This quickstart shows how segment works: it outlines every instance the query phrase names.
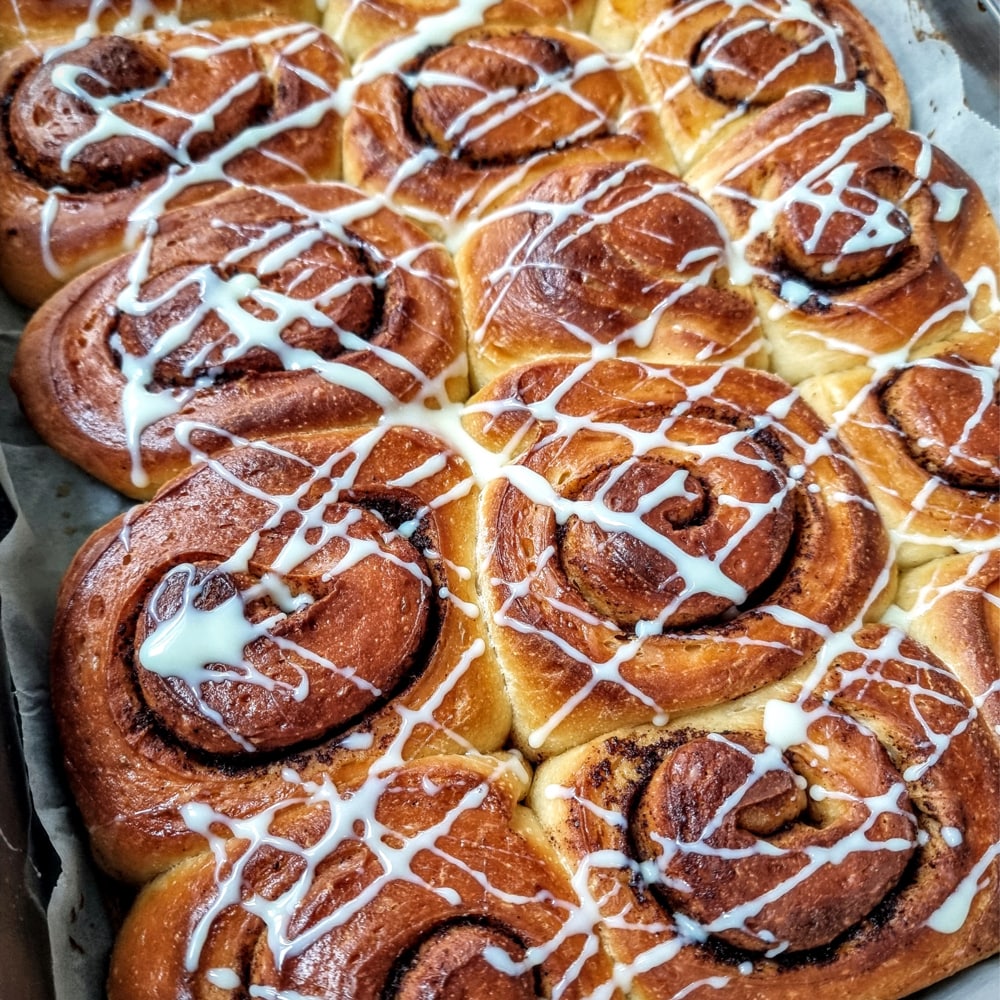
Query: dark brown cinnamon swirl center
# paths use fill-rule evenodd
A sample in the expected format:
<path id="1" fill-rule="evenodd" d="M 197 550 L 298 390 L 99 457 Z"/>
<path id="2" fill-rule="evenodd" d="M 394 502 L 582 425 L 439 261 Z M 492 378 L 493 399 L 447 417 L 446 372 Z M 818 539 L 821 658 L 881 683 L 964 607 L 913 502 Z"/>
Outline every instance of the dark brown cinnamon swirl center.
<path id="1" fill-rule="evenodd" d="M 858 174 L 853 164 L 848 161 L 815 181 L 797 181 L 790 189 L 776 221 L 775 233 L 778 251 L 787 266 L 816 285 L 838 287 L 872 280 L 900 262 L 924 231 L 921 219 L 929 205 L 921 206 L 919 197 L 903 202 L 907 187 L 905 180 L 892 170 Z"/>
<path id="2" fill-rule="evenodd" d="M 540 995 L 536 990 L 535 977 L 530 968 L 520 969 L 519 964 L 524 962 L 527 950 L 517 939 L 499 927 L 477 921 L 457 921 L 436 929 L 419 944 L 390 989 L 384 995 L 384 1000 L 421 1000 L 432 997 L 436 1000 L 475 1000 L 487 996 L 496 1000 L 533 1000 Z"/>
<path id="3" fill-rule="evenodd" d="M 712 621 L 732 611 L 774 574 L 787 554 L 794 532 L 794 503 L 788 485 L 762 449 L 753 440 L 740 440 L 732 457 L 713 454 L 719 446 L 709 437 L 700 442 L 708 453 L 699 463 L 678 454 L 677 460 L 647 456 L 596 472 L 573 493 L 575 513 L 567 522 L 560 547 L 566 575 L 591 605 L 623 627 L 633 628 L 641 621 L 653 621 L 674 628 Z"/>
<path id="4" fill-rule="evenodd" d="M 382 325 L 386 288 L 399 281 L 402 273 L 394 270 L 387 276 L 377 273 L 382 265 L 365 251 L 364 245 L 338 242 L 306 227 L 293 227 L 288 234 L 255 253 L 234 253 L 230 262 L 172 267 L 143 282 L 140 295 L 131 300 L 121 300 L 116 343 L 112 346 L 120 365 L 124 356 L 146 360 L 156 384 L 173 387 L 188 386 L 205 379 L 233 379 L 251 372 L 301 369 L 321 360 L 330 360 L 373 339 Z"/>
<path id="5" fill-rule="evenodd" d="M 267 79 L 259 70 L 251 45 L 212 49 L 206 41 L 204 51 L 190 54 L 172 53 L 138 38 L 99 36 L 69 47 L 52 59 L 37 62 L 22 79 L 10 108 L 8 123 L 12 145 L 24 169 L 45 186 L 62 186 L 72 191 L 100 191 L 126 187 L 142 181 L 173 164 L 182 165 L 202 158 L 223 146 L 265 114 L 271 95 Z"/>
<path id="6" fill-rule="evenodd" d="M 668 754 L 652 774 L 637 803 L 631 831 L 641 859 L 654 861 L 661 876 L 651 886 L 677 911 L 688 915 L 721 941 L 752 952 L 799 951 L 824 945 L 865 917 L 897 884 L 914 850 L 916 825 L 904 787 L 890 760 L 871 735 L 840 718 L 828 716 L 815 725 L 814 737 L 822 748 L 781 753 L 758 736 L 745 733 L 695 736 Z"/>
<path id="7" fill-rule="evenodd" d="M 423 142 L 447 158 L 469 160 L 481 165 L 518 162 L 540 152 L 552 150 L 572 142 L 605 134 L 624 94 L 608 62 L 582 67 L 560 40 L 524 32 L 507 35 L 485 36 L 431 52 L 414 75 L 411 96 L 412 127 Z"/>
<path id="8" fill-rule="evenodd" d="M 855 65 L 849 50 L 841 45 L 833 26 L 822 26 L 793 18 L 768 20 L 748 15 L 724 20 L 711 29 L 701 40 L 692 58 L 692 75 L 705 94 L 727 104 L 767 105 L 778 100 L 792 89 L 806 85 L 830 85 L 855 78 Z"/>
<path id="9" fill-rule="evenodd" d="M 221 754 L 285 749 L 339 730 L 396 689 L 416 660 L 428 626 L 433 588 L 421 553 L 374 512 L 352 504 L 330 504 L 321 523 L 292 533 L 271 559 L 241 568 L 203 559 L 171 568 L 147 598 L 136 630 L 137 677 L 147 705 L 175 738 L 206 753 Z M 279 570 L 273 562 L 296 564 Z"/>

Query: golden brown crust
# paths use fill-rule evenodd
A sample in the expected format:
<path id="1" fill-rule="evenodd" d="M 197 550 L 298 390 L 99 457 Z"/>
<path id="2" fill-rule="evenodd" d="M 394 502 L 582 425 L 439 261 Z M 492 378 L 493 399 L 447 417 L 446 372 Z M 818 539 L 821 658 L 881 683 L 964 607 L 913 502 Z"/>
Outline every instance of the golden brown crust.
<path id="1" fill-rule="evenodd" d="M 449 234 L 459 224 L 508 199 L 540 175 L 564 163 L 648 158 L 670 166 L 658 127 L 633 68 L 606 55 L 588 37 L 558 28 L 492 25 L 461 32 L 444 44 L 423 51 L 397 68 L 393 53 L 394 42 L 377 49 L 355 68 L 360 84 L 344 127 L 344 176 L 350 183 L 391 196 L 397 204 L 435 232 Z M 500 100 L 483 99 L 483 92 L 501 94 Z"/>
<path id="2" fill-rule="evenodd" d="M 586 31 L 593 14 L 594 0 L 473 0 L 472 5 L 466 0 L 328 0 L 323 19 L 324 27 L 350 58 L 355 60 L 377 45 L 411 34 L 422 33 L 430 45 L 437 42 L 435 23 L 447 22 L 449 14 L 461 8 L 474 12 L 462 20 L 526 26 L 539 25 L 555 25 L 577 31 Z"/>
<path id="3" fill-rule="evenodd" d="M 478 388 L 511 367 L 552 355 L 623 356 L 664 363 L 733 361 L 759 367 L 767 366 L 761 334 L 749 290 L 731 285 L 728 269 L 728 240 L 713 212 L 693 191 L 673 175 L 643 160 L 625 164 L 579 164 L 553 170 L 508 206 L 489 217 L 468 236 L 456 257 L 469 335 L 469 351 L 473 388 Z"/>
<path id="4" fill-rule="evenodd" d="M 142 893 L 118 940 L 111 968 L 109 1000 L 213 998 L 212 982 L 233 989 L 285 995 L 347 997 L 357 1000 L 407 1000 L 414 997 L 454 998 L 487 995 L 498 1000 L 527 1000 L 552 995 L 581 1000 L 609 981 L 609 968 L 602 956 L 593 953 L 573 922 L 579 902 L 533 817 L 517 803 L 528 779 L 517 762 L 478 758 L 432 757 L 383 774 L 353 800 L 328 788 L 312 794 L 307 813 L 256 824 L 256 843 L 236 840 L 221 846 L 218 865 L 206 854 L 166 874 Z M 343 819 L 362 814 L 382 832 L 365 843 Z M 280 893 L 290 894 L 288 915 L 254 907 L 249 898 L 271 899 Z M 236 835 L 251 824 L 232 823 Z M 622 1000 L 619 992 L 606 991 L 609 1000 Z"/>
<path id="5" fill-rule="evenodd" d="M 382 755 L 404 759 L 444 749 L 496 749 L 507 734 L 509 709 L 475 612 L 471 571 L 475 495 L 465 463 L 435 437 L 406 427 L 281 438 L 225 453 L 175 481 L 150 502 L 93 534 L 64 579 L 52 644 L 53 703 L 71 784 L 100 862 L 119 877 L 141 881 L 206 844 L 179 812 L 189 802 L 245 818 L 293 794 L 287 764 L 305 781 L 325 777 L 355 785 Z"/>
<path id="6" fill-rule="evenodd" d="M 211 202 L 165 215 L 140 249 L 87 272 L 48 301 L 27 325 L 11 379 L 30 421 L 54 448 L 121 492 L 146 497 L 200 454 L 224 448 L 232 439 L 374 422 L 385 409 L 416 398 L 443 379 L 454 397 L 465 396 L 464 333 L 453 266 L 447 254 L 414 225 L 341 184 L 292 186 L 267 192 L 239 189 Z"/>
<path id="7" fill-rule="evenodd" d="M 557 0 L 330 0 L 322 33 L 257 12 L 255 35 L 311 61 L 276 86 L 252 48 L 237 43 L 197 66 L 173 116 L 146 142 L 169 77 L 155 31 L 136 43 L 109 37 L 126 0 L 108 0 L 99 39 L 14 73 L 22 97 L 2 110 L 2 148 L 47 186 L 38 225 L 131 214 L 135 252 L 91 271 L 45 303 L 24 336 L 14 383 L 39 430 L 64 454 L 126 493 L 158 496 L 93 535 L 65 577 L 53 639 L 51 684 L 68 773 L 99 866 L 145 888 L 119 939 L 111 970 L 111 1000 L 276 996 L 459 1000 L 658 1000 L 701 997 L 895 1000 L 997 951 L 1000 706 L 995 365 L 1000 241 L 979 190 L 925 139 L 905 132 L 906 95 L 881 42 L 843 0 L 596 0 Z M 19 218 L 0 270 L 39 298 L 109 248 L 94 229 L 27 253 Z M 312 102 L 273 146 L 260 120 L 270 95 Z M 303 178 L 339 170 L 340 117 L 353 105 L 346 165 L 362 190 Z M 194 188 L 144 187 L 180 146 Z M 853 418 L 906 452 L 880 471 Z M 248 115 L 252 143 L 221 178 L 212 150 L 237 148 Z M 94 121 L 86 111 L 120 89 L 141 94 Z M 941 483 L 965 498 L 926 528 Z M 716 145 L 682 183 L 675 172 L 698 156 L 704 128 Z M 209 129 L 197 106 L 219 90 L 228 89 Z M 15 12 L 66 6 L 73 0 L 13 0 Z M 473 397 L 469 403 L 462 310 L 469 320 Z M 213 0 L 175 0 L 181 19 Z M 93 74 L 73 70 L 76 51 L 91 54 Z M 907 568 L 953 547 L 961 554 Z"/>
<path id="8" fill-rule="evenodd" d="M 637 34 L 633 44 L 639 70 L 659 113 L 666 137 L 683 172 L 717 145 L 749 125 L 760 112 L 798 87 L 848 85 L 860 80 L 883 96 L 901 128 L 909 125 L 909 106 L 905 86 L 891 55 L 876 31 L 847 0 L 826 0 L 792 5 L 783 0 L 765 0 L 750 5 L 723 0 L 705 3 L 634 0 L 601 0 L 592 33 L 599 41 L 609 36 L 614 47 L 614 26 Z M 623 8 L 633 16 L 621 19 Z"/>
<path id="9" fill-rule="evenodd" d="M 754 123 L 691 170 L 686 179 L 715 207 L 747 263 L 766 336 L 771 343 L 773 369 L 795 384 L 808 376 L 839 370 L 941 339 L 989 321 L 995 310 L 993 287 L 1000 265 L 1000 235 L 980 189 L 962 169 L 924 137 L 899 128 L 874 93 L 859 85 L 847 89 L 825 88 L 797 91 L 763 113 Z"/>
<path id="10" fill-rule="evenodd" d="M 134 244 L 164 210 L 203 200 L 239 183 L 275 184 L 336 178 L 340 170 L 340 117 L 334 98 L 347 64 L 333 42 L 315 27 L 273 18 L 258 18 L 185 28 L 156 30 L 125 37 L 103 35 L 85 43 L 46 47 L 44 64 L 36 48 L 26 44 L 0 60 L 0 91 L 7 101 L 0 147 L 0 272 L 7 293 L 26 304 L 37 305 L 73 276 Z M 92 81 L 109 76 L 110 88 Z"/>
<path id="11" fill-rule="evenodd" d="M 586 869 L 591 894 L 603 911 L 602 938 L 637 999 L 674 996 L 692 983 L 710 982 L 727 997 L 840 997 L 846 980 L 864 997 L 897 999 L 974 963 L 997 948 L 996 797 L 983 802 L 979 782 L 997 767 L 996 744 L 960 686 L 928 651 L 895 630 L 869 625 L 805 674 L 805 687 L 777 689 L 710 714 L 679 719 L 663 728 L 620 731 L 541 765 L 529 799 L 572 870 Z M 720 805 L 705 815 L 705 796 Z"/>
<path id="12" fill-rule="evenodd" d="M 177 17 L 183 22 L 232 20 L 246 15 L 249 9 L 243 0 L 7 0 L 0 8 L 0 53 L 25 42 L 48 44 L 51 40 L 79 34 L 112 33 L 119 31 L 133 31 L 151 27 L 158 16 Z M 284 17 L 306 23 L 319 23 L 319 13 L 315 0 L 266 0 L 255 6 L 254 14 Z"/>
<path id="13" fill-rule="evenodd" d="M 990 550 L 935 559 L 901 574 L 895 604 L 903 611 L 909 632 L 933 651 L 961 680 L 972 696 L 979 711 L 994 733 L 1000 738 L 1000 550 Z"/>
<path id="14" fill-rule="evenodd" d="M 877 613 L 890 579 L 887 540 L 862 483 L 828 435 L 828 430 L 781 379 L 761 372 L 722 366 L 658 367 L 623 361 L 585 364 L 552 361 L 517 370 L 472 398 L 467 426 L 497 449 L 519 438 L 524 449 L 483 492 L 479 546 L 480 584 L 495 647 L 514 702 L 514 739 L 528 754 L 552 754 L 617 725 L 653 721 L 671 713 L 730 700 L 786 675 L 821 648 L 828 635 Z"/>
<path id="15" fill-rule="evenodd" d="M 932 344 L 905 363 L 873 376 L 870 368 L 857 368 L 804 381 L 800 387 L 804 398 L 829 422 L 858 465 L 886 525 L 894 536 L 900 566 L 912 566 L 954 550 L 969 551 L 992 543 L 1000 530 L 1000 409 L 997 402 L 997 360 L 1000 344 L 995 334 L 983 331 Z"/>

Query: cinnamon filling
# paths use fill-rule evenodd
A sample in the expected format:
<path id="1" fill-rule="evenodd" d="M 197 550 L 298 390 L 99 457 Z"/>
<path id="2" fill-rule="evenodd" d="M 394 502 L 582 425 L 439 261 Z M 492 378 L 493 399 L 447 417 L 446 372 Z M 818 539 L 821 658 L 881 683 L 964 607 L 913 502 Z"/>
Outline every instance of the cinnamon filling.
<path id="1" fill-rule="evenodd" d="M 228 264 L 179 266 L 159 273 L 142 284 L 141 299 L 121 314 L 110 346 L 120 366 L 123 355 L 151 361 L 154 382 L 167 387 L 189 386 L 207 378 L 219 382 L 248 374 L 307 367 L 310 359 L 330 360 L 376 337 L 383 324 L 386 293 L 401 277 L 393 269 L 387 278 L 375 272 L 379 265 L 363 245 L 345 244 L 325 237 L 320 231 L 294 227 L 287 238 L 277 239 L 261 251 Z M 266 260 L 276 261 L 270 268 L 263 267 Z"/>
<path id="2" fill-rule="evenodd" d="M 919 361 L 902 370 L 881 391 L 881 404 L 891 423 L 898 428 L 913 459 L 930 473 L 943 479 L 957 488 L 996 493 L 1000 479 L 1000 405 L 996 370 L 976 365 L 957 354 L 949 354 Z"/>
<path id="3" fill-rule="evenodd" d="M 703 93 L 723 103 L 733 105 L 766 105 L 774 103 L 794 88 L 807 85 L 831 85 L 855 78 L 856 70 L 850 51 L 840 44 L 833 29 L 822 30 L 819 26 L 794 19 L 768 20 L 748 15 L 719 22 L 702 37 L 691 56 L 692 75 Z"/>
<path id="4" fill-rule="evenodd" d="M 61 186 L 71 191 L 108 191 L 137 184 L 170 166 L 200 159 L 221 148 L 265 116 L 271 100 L 270 85 L 259 68 L 251 46 L 217 50 L 203 57 L 181 58 L 136 38 L 98 36 L 30 69 L 20 83 L 10 107 L 8 123 L 12 145 L 23 168 L 46 187 Z"/>
<path id="5" fill-rule="evenodd" d="M 480 166 L 518 163 L 536 154 L 557 149 L 569 143 L 607 134 L 623 96 L 622 88 L 615 85 L 615 73 L 606 62 L 598 69 L 582 70 L 559 40 L 522 32 L 507 35 L 487 36 L 432 51 L 411 78 L 410 123 L 419 140 L 448 158 L 471 161 Z"/>
<path id="6" fill-rule="evenodd" d="M 147 705 L 177 739 L 209 755 L 284 749 L 338 731 L 397 689 L 419 657 L 432 608 L 432 583 L 420 552 L 373 512 L 348 503 L 329 504 L 321 523 L 286 541 L 311 552 L 288 574 L 253 561 L 245 572 L 202 559 L 169 570 L 148 597 L 135 634 L 138 681 Z"/>

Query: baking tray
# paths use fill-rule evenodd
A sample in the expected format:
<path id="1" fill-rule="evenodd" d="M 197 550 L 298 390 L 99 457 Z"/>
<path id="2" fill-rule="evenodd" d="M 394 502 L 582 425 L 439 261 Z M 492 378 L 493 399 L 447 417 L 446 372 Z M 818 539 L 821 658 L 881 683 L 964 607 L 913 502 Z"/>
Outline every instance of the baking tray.
<path id="1" fill-rule="evenodd" d="M 997 27 L 1000 22 L 1000 0 L 925 0 L 923 5 L 942 34 L 958 52 L 961 59 L 966 98 L 970 108 L 994 124 L 1000 126 L 1000 93 L 997 88 L 1000 77 L 1000 44 Z"/>
<path id="2" fill-rule="evenodd" d="M 55 980 L 66 978 L 53 969 L 46 911 L 61 864 L 36 813 L 29 789 L 28 768 L 22 750 L 22 714 L 36 711 L 30 703 L 19 702 L 12 683 L 5 641 L 6 630 L 0 637 L 0 895 L 0 953 L 6 960 L 0 979 L 0 1000 L 52 1000 L 56 995 Z M 1000 0 L 925 0 L 919 5 L 930 20 L 920 28 L 924 38 L 939 38 L 957 52 L 967 108 L 994 126 L 1000 127 Z M 951 996 L 959 1000 L 993 1000 L 1000 995 L 1000 965 L 993 961 L 919 994 L 920 1000 Z M 34 444 L 31 431 L 21 423 L 6 377 L 10 360 L 6 344 L 0 357 L 4 377 L 0 391 L 0 442 L 6 450 Z M 11 485 L 4 453 L 0 455 L 0 540 L 19 529 L 8 494 L 22 498 L 21 483 Z M 994 169 L 981 181 L 995 210 L 1000 199 L 1000 141 L 996 138 L 987 159 Z M 29 315 L 0 294 L 0 325 L 19 328 Z M 879 17 L 879 0 L 859 0 L 858 4 L 874 21 Z M 30 590 L 30 580 L 14 583 L 20 599 L 22 587 Z M 92 522 L 101 523 L 101 513 L 92 513 Z M 69 1000 L 64 988 L 59 1000 Z"/>

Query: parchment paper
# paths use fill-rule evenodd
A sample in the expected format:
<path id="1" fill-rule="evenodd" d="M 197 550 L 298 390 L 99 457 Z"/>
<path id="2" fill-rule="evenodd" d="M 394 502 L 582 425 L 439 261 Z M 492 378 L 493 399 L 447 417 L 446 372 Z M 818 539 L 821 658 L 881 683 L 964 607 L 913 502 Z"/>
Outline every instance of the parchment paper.
<path id="1" fill-rule="evenodd" d="M 18 513 L 15 525 L 0 545 L 0 593 L 2 597 L 2 634 L 15 691 L 34 807 L 58 854 L 62 871 L 52 888 L 47 912 L 56 1000 L 98 1000 L 101 996 L 112 933 L 95 872 L 61 776 L 49 709 L 47 679 L 48 636 L 59 580 L 71 557 L 88 535 L 129 503 L 53 454 L 22 420 L 7 381 L 12 355 L 27 314 L 0 297 L 0 481 Z M 854 0 L 885 37 L 907 80 L 913 107 L 913 125 L 960 162 L 982 186 L 996 215 L 1000 218 L 1000 132 L 965 107 L 960 64 L 953 50 L 935 35 L 933 26 L 915 0 Z M 921 995 L 930 1000 L 996 1000 L 1000 983 L 996 961 L 983 964 Z"/>

